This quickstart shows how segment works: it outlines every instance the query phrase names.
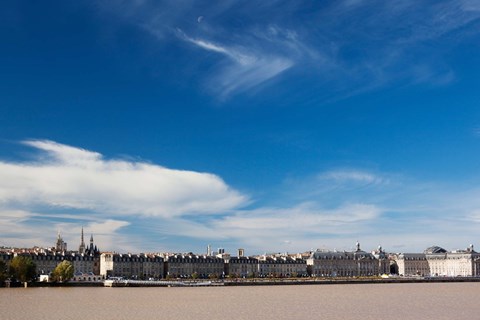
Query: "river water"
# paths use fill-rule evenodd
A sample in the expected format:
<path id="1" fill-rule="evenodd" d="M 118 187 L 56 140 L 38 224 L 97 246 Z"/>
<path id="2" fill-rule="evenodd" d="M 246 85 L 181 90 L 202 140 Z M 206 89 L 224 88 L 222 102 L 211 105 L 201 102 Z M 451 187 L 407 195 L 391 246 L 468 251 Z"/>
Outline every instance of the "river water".
<path id="1" fill-rule="evenodd" d="M 406 284 L 359 284 L 226 287 L 196 287 L 114 288 L 92 287 L 58 288 L 0 288 L 0 320 L 29 319 L 162 319 L 263 319 L 352 319 L 420 319 L 424 320 L 433 319 L 480 319 L 480 283 L 410 283 Z"/>

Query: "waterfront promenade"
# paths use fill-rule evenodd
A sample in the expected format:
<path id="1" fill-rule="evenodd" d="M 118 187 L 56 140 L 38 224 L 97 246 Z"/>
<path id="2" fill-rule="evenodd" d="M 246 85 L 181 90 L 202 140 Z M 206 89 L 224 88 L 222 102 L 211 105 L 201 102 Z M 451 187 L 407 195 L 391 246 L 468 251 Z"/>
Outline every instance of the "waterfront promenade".
<path id="1" fill-rule="evenodd" d="M 226 286 L 234 287 L 237 286 L 279 286 L 302 285 L 329 285 L 370 284 L 397 284 L 420 283 L 457 283 L 480 282 L 480 277 L 395 277 L 389 278 L 373 277 L 367 278 L 300 278 L 266 279 L 262 278 L 246 279 L 204 280 L 157 280 L 153 281 L 145 280 L 131 280 L 123 279 L 107 280 L 96 282 L 82 282 L 48 283 L 38 282 L 28 285 L 31 287 L 185 287 Z"/>

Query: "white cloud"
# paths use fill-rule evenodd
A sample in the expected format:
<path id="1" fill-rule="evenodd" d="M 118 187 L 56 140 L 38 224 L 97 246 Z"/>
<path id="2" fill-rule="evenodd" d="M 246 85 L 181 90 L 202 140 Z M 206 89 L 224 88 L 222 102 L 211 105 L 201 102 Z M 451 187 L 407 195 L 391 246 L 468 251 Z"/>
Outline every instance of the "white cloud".
<path id="1" fill-rule="evenodd" d="M 30 231 L 26 228 L 19 227 L 32 216 L 29 212 L 22 210 L 15 209 L 17 210 L 0 210 L 0 235 L 4 235 L 8 233 L 20 233 L 20 234 Z"/>
<path id="2" fill-rule="evenodd" d="M 201 48 L 206 50 L 215 52 L 223 54 L 231 59 L 235 62 L 241 65 L 248 65 L 254 63 L 257 58 L 243 54 L 233 48 L 229 48 L 222 46 L 200 39 L 195 39 L 191 38 L 184 33 L 181 29 L 176 29 L 181 37 L 180 38 Z"/>
<path id="3" fill-rule="evenodd" d="M 359 234 L 368 233 L 375 220 L 381 217 L 382 209 L 374 205 L 360 203 L 344 205 L 334 209 L 324 209 L 313 203 L 303 203 L 296 206 L 286 208 L 262 207 L 250 210 L 240 210 L 231 215 L 213 218 L 207 222 L 195 222 L 180 218 L 167 222 L 165 233 L 200 239 L 210 238 L 220 242 L 226 241 L 239 243 L 251 250 L 259 251 L 266 250 L 283 250 L 285 245 L 289 245 L 287 249 L 300 251 L 308 249 L 322 238 L 332 235 L 346 237 L 355 237 Z"/>
<path id="4" fill-rule="evenodd" d="M 98 246 L 103 250 L 116 250 L 123 251 L 127 250 L 139 252 L 141 247 L 131 245 L 131 240 L 122 235 L 122 229 L 129 226 L 131 222 L 103 217 L 101 214 L 96 216 L 74 215 L 72 214 L 32 212 L 24 210 L 4 208 L 0 207 L 0 245 L 20 247 L 31 247 L 35 246 L 44 247 L 53 247 L 59 231 L 64 241 L 68 243 L 68 250 L 76 250 L 80 242 L 80 233 L 82 226 L 85 231 L 85 240 L 87 244 L 90 238 L 90 234 L 94 235 L 94 244 Z"/>
<path id="5" fill-rule="evenodd" d="M 27 140 L 22 143 L 28 146 L 45 151 L 46 153 L 54 159 L 60 162 L 73 165 L 83 165 L 83 166 L 96 163 L 97 161 L 101 159 L 101 154 L 83 149 L 69 146 L 46 140 Z"/>
<path id="6" fill-rule="evenodd" d="M 369 172 L 362 171 L 356 170 L 334 170 L 336 171 L 331 171 L 324 173 L 319 176 L 321 179 L 325 179 L 332 180 L 342 183 L 347 182 L 353 182 L 369 184 L 381 184 L 387 182 L 384 178 Z"/>
<path id="7" fill-rule="evenodd" d="M 211 90 L 217 90 L 221 98 L 226 98 L 232 94 L 251 89 L 275 77 L 292 66 L 293 62 L 287 59 L 276 57 L 263 57 L 263 58 L 255 60 L 251 63 L 245 64 L 238 66 L 231 66 L 226 68 L 213 78 L 211 86 Z"/>
<path id="8" fill-rule="evenodd" d="M 220 228 L 227 228 L 239 230 L 279 230 L 281 233 L 287 230 L 298 230 L 316 232 L 322 232 L 331 231 L 339 226 L 364 221 L 368 221 L 376 218 L 380 215 L 381 211 L 378 207 L 372 205 L 362 204 L 356 204 L 346 205 L 337 209 L 329 210 L 318 208 L 314 203 L 306 203 L 290 208 L 261 208 L 249 211 L 240 211 L 236 215 L 226 217 L 217 223 Z"/>
<path id="9" fill-rule="evenodd" d="M 0 161 L 0 245 L 10 245 L 30 247 L 34 245 L 45 246 L 53 245 L 57 231 L 61 232 L 70 249 L 75 249 L 79 242 L 80 230 L 83 225 L 86 232 L 94 234 L 95 241 L 103 250 L 134 251 L 144 251 L 145 240 L 151 237 L 162 233 L 162 221 L 176 220 L 183 216 L 209 216 L 229 212 L 247 203 L 249 198 L 228 186 L 221 178 L 212 174 L 170 169 L 149 163 L 116 159 L 106 159 L 99 153 L 61 144 L 46 140 L 30 140 L 22 142 L 27 146 L 35 148 L 38 152 L 38 156 L 23 162 L 10 162 Z M 150 230 L 145 235 L 128 233 L 129 226 L 145 230 L 147 221 L 153 222 L 156 227 Z M 170 230 L 177 230 L 181 225 L 172 225 Z"/>
<path id="10" fill-rule="evenodd" d="M 153 164 L 120 160 L 107 160 L 97 153 L 44 140 L 40 141 L 25 141 L 25 144 L 40 150 L 43 157 L 28 163 L 12 163 L 0 162 L 0 203 L 8 204 L 14 202 L 33 206 L 44 205 L 85 209 L 111 214 L 143 215 L 168 217 L 189 214 L 215 214 L 222 213 L 242 205 L 247 201 L 247 197 L 229 187 L 221 178 L 212 174 L 170 169 Z"/>
<path id="11" fill-rule="evenodd" d="M 221 54 L 229 58 L 230 63 L 219 65 L 216 74 L 210 78 L 209 89 L 215 92 L 224 99 L 233 94 L 247 90 L 257 86 L 277 76 L 284 71 L 292 67 L 295 63 L 291 55 L 289 57 L 280 55 L 272 50 L 271 52 L 265 48 L 259 49 L 252 46 L 249 47 L 243 44 L 239 44 L 232 46 L 220 45 L 205 40 L 192 38 L 185 34 L 182 30 L 178 30 L 181 39 L 195 45 L 200 48 Z M 287 37 L 296 41 L 292 35 L 288 33 Z M 272 33 L 272 26 L 268 32 Z M 290 41 L 291 45 L 295 42 Z"/>

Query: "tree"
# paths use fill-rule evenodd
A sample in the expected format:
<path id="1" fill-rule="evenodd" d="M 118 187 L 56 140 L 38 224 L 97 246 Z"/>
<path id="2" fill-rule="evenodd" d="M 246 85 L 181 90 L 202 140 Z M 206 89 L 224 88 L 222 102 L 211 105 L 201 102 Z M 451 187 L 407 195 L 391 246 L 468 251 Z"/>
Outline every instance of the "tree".
<path id="1" fill-rule="evenodd" d="M 215 280 L 218 279 L 218 274 L 216 273 L 212 273 L 214 274 L 209 274 L 209 279 Z"/>
<path id="2" fill-rule="evenodd" d="M 66 282 L 72 279 L 74 275 L 74 268 L 71 262 L 65 260 L 61 262 L 60 262 L 54 270 L 52 275 L 54 281 L 65 282 Z"/>
<path id="3" fill-rule="evenodd" d="M 36 276 L 36 266 L 33 262 L 31 258 L 27 256 L 15 256 L 10 263 L 10 276 L 18 281 L 22 282 L 26 282 L 35 280 Z"/>
<path id="4" fill-rule="evenodd" d="M 8 277 L 7 266 L 5 262 L 4 261 L 0 261 L 0 286 L 2 285 L 7 278 Z"/>

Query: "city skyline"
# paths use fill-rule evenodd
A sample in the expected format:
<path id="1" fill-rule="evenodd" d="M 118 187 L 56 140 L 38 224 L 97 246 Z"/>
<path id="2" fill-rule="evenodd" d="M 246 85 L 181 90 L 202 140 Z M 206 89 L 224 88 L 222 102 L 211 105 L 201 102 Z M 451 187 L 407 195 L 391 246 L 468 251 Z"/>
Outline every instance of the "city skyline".
<path id="1" fill-rule="evenodd" d="M 453 250 L 477 244 L 480 215 L 479 160 L 480 154 L 480 118 L 478 80 L 480 68 L 480 4 L 470 0 L 444 0 L 433 3 L 342 0 L 317 3 L 265 1 L 258 5 L 236 1 L 223 1 L 205 5 L 196 2 L 154 1 L 83 3 L 51 2 L 47 3 L 17 2 L 0 4 L 0 142 L 0 246 L 48 246 L 58 230 L 67 243 L 77 245 L 80 227 L 94 236 L 100 247 L 133 252 L 148 251 L 201 252 L 208 244 L 234 252 L 238 248 L 248 248 L 249 255 L 270 252 L 299 252 L 320 248 L 351 251 L 358 240 L 367 251 L 380 245 L 390 252 L 419 252 L 433 244 Z"/>
<path id="2" fill-rule="evenodd" d="M 435 244 L 424 248 L 421 252 L 395 252 L 387 250 L 380 245 L 375 248 L 363 248 L 358 240 L 348 251 L 328 248 L 318 248 L 294 252 L 287 252 L 275 251 L 259 253 L 247 254 L 248 248 L 243 247 L 239 247 L 231 251 L 221 247 L 215 248 L 210 244 L 206 245 L 203 251 L 196 251 L 189 250 L 181 252 L 169 251 L 162 251 L 151 252 L 143 250 L 136 252 L 110 250 L 108 247 L 101 251 L 97 246 L 94 240 L 93 234 L 90 234 L 88 246 L 85 241 L 83 226 L 79 238 L 78 246 L 74 243 L 68 244 L 63 237 L 61 232 L 59 231 L 53 245 L 47 246 L 31 246 L 27 247 L 11 246 L 0 246 L 1 249 L 17 253 L 20 252 L 42 252 L 45 250 L 51 253 L 65 253 L 67 252 L 87 255 L 99 255 L 103 253 L 111 253 L 127 255 L 132 254 L 136 255 L 140 254 L 155 255 L 185 255 L 222 256 L 250 257 L 261 256 L 286 256 L 291 255 L 296 256 L 308 253 L 321 252 L 346 252 L 362 252 L 376 254 L 416 254 L 428 252 L 433 253 L 477 253 L 473 242 L 462 248 L 444 248 Z"/>

